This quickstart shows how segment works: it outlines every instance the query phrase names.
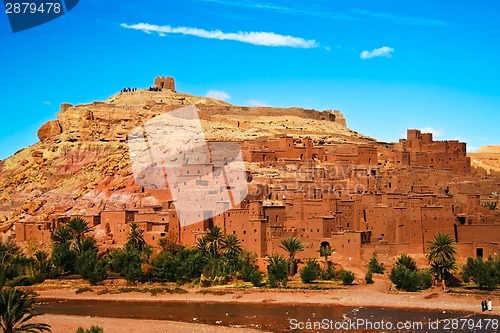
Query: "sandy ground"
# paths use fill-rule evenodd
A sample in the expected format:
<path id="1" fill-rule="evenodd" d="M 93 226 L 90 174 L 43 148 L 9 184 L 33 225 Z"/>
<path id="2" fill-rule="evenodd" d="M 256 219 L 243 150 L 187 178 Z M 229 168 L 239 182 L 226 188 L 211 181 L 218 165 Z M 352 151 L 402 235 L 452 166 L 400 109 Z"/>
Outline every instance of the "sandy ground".
<path id="1" fill-rule="evenodd" d="M 437 286 L 429 290 L 417 293 L 408 293 L 388 291 L 390 284 L 386 279 L 375 277 L 375 283 L 371 285 L 359 285 L 329 290 L 306 290 L 302 291 L 292 290 L 244 290 L 240 289 L 230 290 L 225 295 L 203 294 L 198 293 L 199 289 L 191 289 L 185 294 L 163 294 L 152 296 L 148 293 L 135 292 L 116 294 L 97 294 L 98 287 L 93 287 L 94 291 L 76 294 L 74 288 L 36 290 L 40 300 L 56 299 L 103 300 L 157 302 L 211 302 L 267 304 L 299 304 L 332 305 L 364 307 L 377 307 L 407 309 L 429 309 L 439 311 L 454 311 L 482 313 L 480 306 L 481 300 L 491 297 L 494 306 L 493 311 L 483 313 L 490 315 L 500 315 L 500 297 L 495 295 L 464 293 L 458 294 L 442 292 Z M 98 325 L 103 327 L 106 333 L 151 332 L 258 332 L 253 329 L 232 328 L 189 323 L 181 323 L 165 321 L 64 316 L 54 315 L 43 315 L 40 321 L 52 324 L 53 332 L 74 332 L 78 326 L 90 327 L 92 325 Z"/>

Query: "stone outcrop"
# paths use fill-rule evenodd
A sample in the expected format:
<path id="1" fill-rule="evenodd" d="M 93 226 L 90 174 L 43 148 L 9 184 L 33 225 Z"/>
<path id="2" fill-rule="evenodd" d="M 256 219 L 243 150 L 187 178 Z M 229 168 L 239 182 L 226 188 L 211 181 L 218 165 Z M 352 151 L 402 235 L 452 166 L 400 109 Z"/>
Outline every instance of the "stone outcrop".
<path id="1" fill-rule="evenodd" d="M 51 120 L 53 121 L 49 121 L 43 125 L 42 125 L 38 131 L 38 137 L 41 142 L 45 142 L 52 138 L 54 138 L 58 136 L 62 131 L 59 121 L 55 120 Z"/>

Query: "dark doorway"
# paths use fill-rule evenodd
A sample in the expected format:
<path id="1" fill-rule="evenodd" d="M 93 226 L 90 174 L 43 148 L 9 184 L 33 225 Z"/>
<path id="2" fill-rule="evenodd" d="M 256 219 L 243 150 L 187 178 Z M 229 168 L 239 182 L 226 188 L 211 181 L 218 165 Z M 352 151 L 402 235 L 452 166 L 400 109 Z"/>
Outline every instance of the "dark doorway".
<path id="1" fill-rule="evenodd" d="M 325 241 L 323 241 L 320 246 L 322 248 L 330 248 L 330 246 L 329 242 Z"/>
<path id="2" fill-rule="evenodd" d="M 476 248 L 476 256 L 477 258 L 481 257 L 482 259 L 483 255 L 483 248 Z"/>

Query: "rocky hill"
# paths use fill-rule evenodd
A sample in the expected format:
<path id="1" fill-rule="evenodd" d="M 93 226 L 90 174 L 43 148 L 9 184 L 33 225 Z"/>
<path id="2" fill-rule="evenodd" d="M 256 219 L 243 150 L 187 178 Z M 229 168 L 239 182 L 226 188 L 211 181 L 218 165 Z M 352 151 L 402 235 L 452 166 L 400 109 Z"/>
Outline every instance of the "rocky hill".
<path id="1" fill-rule="evenodd" d="M 488 172 L 500 172 L 500 145 L 489 145 L 487 146 L 483 146 L 478 149 L 475 153 L 471 153 L 467 154 L 471 157 L 471 164 L 476 167 L 484 169 Z"/>
<path id="2" fill-rule="evenodd" d="M 334 142 L 357 143 L 371 142 L 375 140 L 359 134 L 347 128 L 345 119 L 339 111 L 319 111 L 296 108 L 247 107 L 235 106 L 218 100 L 181 93 L 168 89 L 157 91 L 145 89 L 131 92 L 121 92 L 111 97 L 107 101 L 81 105 L 62 104 L 56 119 L 44 124 L 38 131 L 39 142 L 0 162 L 0 227 L 4 228 L 16 221 L 39 221 L 49 220 L 61 214 L 91 214 L 106 209 L 134 208 L 154 202 L 154 198 L 146 198 L 134 181 L 128 153 L 127 138 L 130 132 L 153 117 L 186 105 L 196 105 L 207 140 L 240 141 L 285 135 L 301 138 L 309 137 L 318 142 Z"/>

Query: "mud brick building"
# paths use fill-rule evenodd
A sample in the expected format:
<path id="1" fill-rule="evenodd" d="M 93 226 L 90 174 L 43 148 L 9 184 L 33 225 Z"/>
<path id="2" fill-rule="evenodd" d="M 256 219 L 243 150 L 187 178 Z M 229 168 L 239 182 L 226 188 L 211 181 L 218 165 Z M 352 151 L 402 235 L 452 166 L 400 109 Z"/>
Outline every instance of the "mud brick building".
<path id="1" fill-rule="evenodd" d="M 500 176 L 491 174 L 487 175 L 471 167 L 464 143 L 456 141 L 434 141 L 431 134 L 408 129 L 407 138 L 395 143 L 351 144 L 323 144 L 307 138 L 299 140 L 286 136 L 256 141 L 238 142 L 245 163 L 248 193 L 242 202 L 233 205 L 227 200 L 215 200 L 210 204 L 213 210 L 199 215 L 196 223 L 182 226 L 170 192 L 176 188 L 158 189 L 143 189 L 144 196 L 155 197 L 161 205 L 140 207 L 134 210 L 104 211 L 97 215 L 84 217 L 94 229 L 97 236 L 112 247 L 125 243 L 132 222 L 138 222 L 148 243 L 156 247 L 160 238 L 173 234 L 180 243 L 191 246 L 210 228 L 218 225 L 225 233 L 237 235 L 243 247 L 262 258 L 274 252 L 283 253 L 279 246 L 282 239 L 296 236 L 303 242 L 305 251 L 299 254 L 300 258 L 317 257 L 320 246 L 329 245 L 341 256 L 353 262 L 368 260 L 374 252 L 390 255 L 403 253 L 423 254 L 427 243 L 438 232 L 448 233 L 456 240 L 460 257 L 500 254 L 500 211 L 487 209 L 486 202 L 499 202 Z M 53 222 L 16 223 L 16 237 L 19 242 L 30 238 L 47 239 L 55 226 Z M 185 164 L 183 177 L 200 182 L 206 181 L 215 167 L 208 162 L 200 164 Z M 231 189 L 231 181 L 222 187 Z M 190 200 L 188 196 L 178 196 L 183 200 Z"/>

